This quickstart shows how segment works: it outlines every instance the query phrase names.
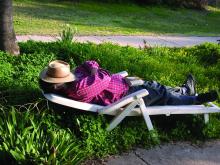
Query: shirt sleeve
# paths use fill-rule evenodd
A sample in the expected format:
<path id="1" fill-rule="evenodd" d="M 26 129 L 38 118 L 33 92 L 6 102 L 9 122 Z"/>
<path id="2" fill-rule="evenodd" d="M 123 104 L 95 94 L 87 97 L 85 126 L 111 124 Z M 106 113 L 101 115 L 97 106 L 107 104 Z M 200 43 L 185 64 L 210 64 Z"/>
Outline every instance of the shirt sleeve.
<path id="1" fill-rule="evenodd" d="M 87 61 L 83 63 L 83 66 L 89 70 L 89 71 L 94 68 L 99 69 L 100 68 L 98 63 L 95 61 Z"/>
<path id="2" fill-rule="evenodd" d="M 96 74 L 92 75 L 89 75 L 74 82 L 73 83 L 72 89 L 69 90 L 68 95 L 69 97 L 75 99 L 79 101 L 86 102 L 90 102 L 93 98 L 99 94 L 104 90 L 107 89 L 111 80 L 111 77 L 109 72 L 103 69 L 99 68 Z M 94 66 L 98 67 L 96 64 L 98 63 L 89 63 L 91 62 L 87 63 L 86 62 L 86 66 L 88 64 L 88 67 L 91 68 Z M 96 65 L 93 65 L 94 64 Z"/>

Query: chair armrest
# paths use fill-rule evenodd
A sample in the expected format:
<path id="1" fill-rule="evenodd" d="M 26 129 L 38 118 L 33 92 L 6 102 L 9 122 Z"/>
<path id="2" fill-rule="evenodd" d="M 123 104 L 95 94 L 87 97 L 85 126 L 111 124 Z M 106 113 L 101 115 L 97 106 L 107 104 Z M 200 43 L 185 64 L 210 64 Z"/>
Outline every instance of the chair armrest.
<path id="1" fill-rule="evenodd" d="M 125 77 L 125 79 L 127 83 L 130 87 L 133 86 L 137 86 L 142 85 L 146 82 L 138 77 Z"/>
<path id="2" fill-rule="evenodd" d="M 127 71 L 123 71 L 121 72 L 115 73 L 122 76 L 123 77 L 124 77 L 128 76 L 128 72 Z"/>
<path id="3" fill-rule="evenodd" d="M 138 99 L 143 98 L 143 97 L 148 95 L 149 94 L 147 90 L 145 89 L 141 89 L 143 90 L 140 90 L 131 94 L 128 95 L 113 103 L 97 111 L 101 114 L 108 114 L 108 113 L 116 110 L 123 107 L 128 104 Z"/>

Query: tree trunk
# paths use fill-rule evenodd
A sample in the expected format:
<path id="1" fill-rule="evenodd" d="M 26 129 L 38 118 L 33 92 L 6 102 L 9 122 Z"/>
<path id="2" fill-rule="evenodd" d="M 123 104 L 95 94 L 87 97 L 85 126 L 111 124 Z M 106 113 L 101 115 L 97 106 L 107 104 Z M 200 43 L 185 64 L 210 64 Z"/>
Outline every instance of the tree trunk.
<path id="1" fill-rule="evenodd" d="M 13 20 L 12 11 L 13 9 L 12 4 L 12 0 L 0 0 L 0 50 L 5 51 L 14 55 L 18 55 L 20 53 L 19 48 L 16 42 L 16 38 L 13 26 Z"/>

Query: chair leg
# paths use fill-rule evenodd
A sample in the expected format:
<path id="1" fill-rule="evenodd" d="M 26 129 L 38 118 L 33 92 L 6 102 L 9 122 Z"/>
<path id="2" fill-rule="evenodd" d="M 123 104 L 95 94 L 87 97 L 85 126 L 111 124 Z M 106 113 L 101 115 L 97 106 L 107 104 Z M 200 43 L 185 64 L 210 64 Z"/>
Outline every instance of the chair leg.
<path id="1" fill-rule="evenodd" d="M 109 126 L 107 127 L 107 131 L 111 131 L 113 129 L 127 116 L 135 107 L 135 106 L 139 104 L 137 101 L 135 101 L 133 102 L 126 107 L 123 111 L 116 116 L 114 118 L 111 122 Z"/>
<path id="2" fill-rule="evenodd" d="M 149 115 L 147 111 L 147 109 L 143 100 L 144 99 L 141 99 L 139 100 L 140 104 L 140 108 L 143 116 L 146 124 L 148 128 L 149 131 L 154 129 Z"/>
<path id="3" fill-rule="evenodd" d="M 204 114 L 204 119 L 206 125 L 209 121 L 209 114 Z"/>

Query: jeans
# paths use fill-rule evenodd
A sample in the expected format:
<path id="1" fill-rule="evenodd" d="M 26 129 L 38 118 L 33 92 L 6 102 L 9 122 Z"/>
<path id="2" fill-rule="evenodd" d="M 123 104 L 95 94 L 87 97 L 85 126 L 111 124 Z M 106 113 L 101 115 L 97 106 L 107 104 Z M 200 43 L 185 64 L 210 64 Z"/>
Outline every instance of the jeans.
<path id="1" fill-rule="evenodd" d="M 159 105 L 191 105 L 195 104 L 196 100 L 196 96 L 188 96 L 186 87 L 175 87 L 175 88 L 163 85 L 155 81 L 144 81 L 146 82 L 142 85 L 138 86 L 134 86 L 130 87 L 128 94 L 135 92 L 139 90 L 144 89 L 148 90 L 149 93 L 150 94 L 144 97 L 143 96 L 144 103 L 145 101 L 146 106 Z"/>

